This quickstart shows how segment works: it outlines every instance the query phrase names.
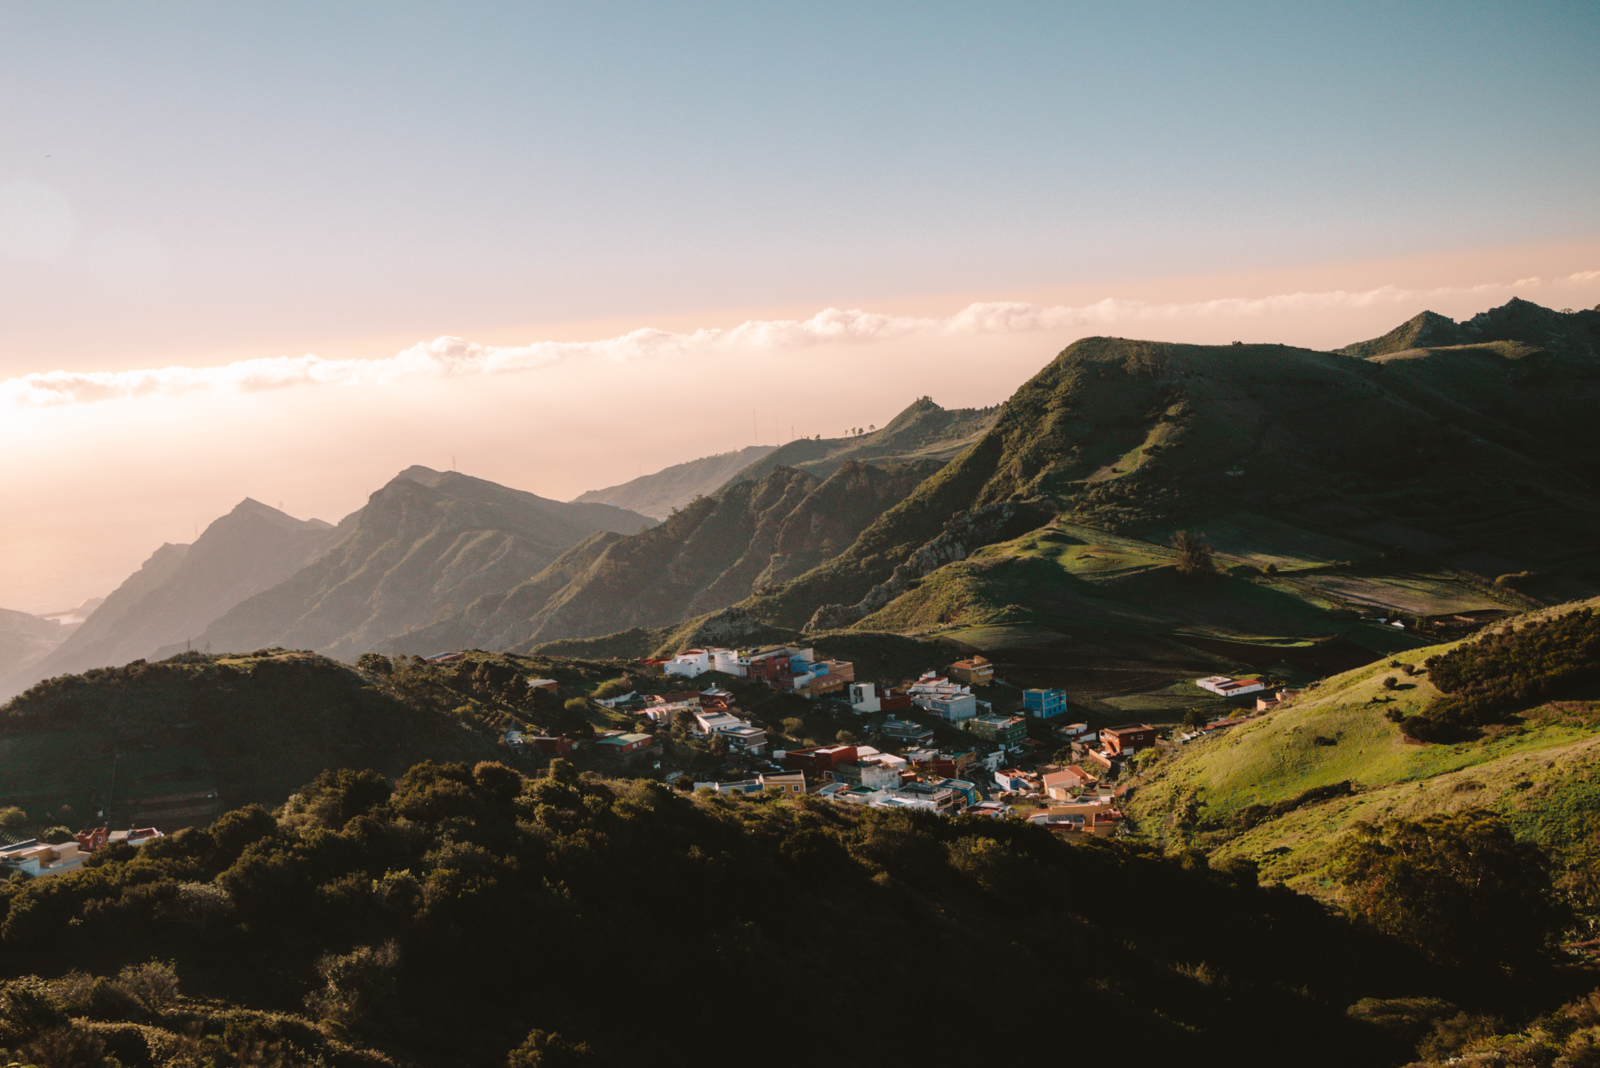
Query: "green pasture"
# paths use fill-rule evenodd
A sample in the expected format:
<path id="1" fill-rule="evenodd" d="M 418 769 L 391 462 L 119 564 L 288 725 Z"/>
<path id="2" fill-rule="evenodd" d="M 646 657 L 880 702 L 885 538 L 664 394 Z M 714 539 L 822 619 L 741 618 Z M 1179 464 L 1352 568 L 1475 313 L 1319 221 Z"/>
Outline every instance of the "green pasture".
<path id="1" fill-rule="evenodd" d="M 1486 807 L 1502 813 L 1520 838 L 1539 843 L 1563 857 L 1594 849 L 1594 828 L 1600 825 L 1600 720 L 1591 701 L 1529 708 L 1519 724 L 1489 729 L 1481 740 L 1451 745 L 1410 743 L 1385 714 L 1393 709 L 1415 714 L 1437 694 L 1420 665 L 1426 658 L 1454 647 L 1442 645 L 1402 652 L 1395 659 L 1419 672 L 1411 677 L 1385 659 L 1329 679 L 1255 721 L 1173 751 L 1149 763 L 1127 807 L 1143 837 L 1170 845 L 1199 844 L 1213 850 L 1216 858 L 1246 857 L 1260 863 L 1263 879 L 1336 899 L 1337 891 L 1328 874 L 1333 845 L 1354 823 Z M 1302 797 L 1308 790 L 1349 781 L 1355 794 L 1306 805 L 1242 831 L 1236 820 L 1247 806 L 1269 806 Z M 1395 689 L 1385 689 L 1384 679 L 1395 678 Z"/>

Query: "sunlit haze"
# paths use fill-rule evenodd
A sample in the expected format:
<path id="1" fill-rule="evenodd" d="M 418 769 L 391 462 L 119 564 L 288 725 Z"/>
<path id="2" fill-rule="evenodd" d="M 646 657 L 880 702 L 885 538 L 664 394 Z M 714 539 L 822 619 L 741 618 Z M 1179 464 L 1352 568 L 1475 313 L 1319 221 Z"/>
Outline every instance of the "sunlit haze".
<path id="1" fill-rule="evenodd" d="M 560 500 L 706 454 L 885 422 L 922 394 L 949 408 L 998 404 L 1075 338 L 1098 334 L 1208 343 L 1245 339 L 1329 348 L 1381 334 L 1426 308 L 1461 319 L 1518 296 L 1556 309 L 1600 304 L 1599 8 L 1584 2 L 1525 5 L 1257 4 L 767 5 L 37 5 L 0 3 L 0 430 L 5 448 L 0 608 L 51 612 L 109 592 L 163 542 L 185 542 L 245 497 L 336 522 L 407 465 L 450 468 Z"/>

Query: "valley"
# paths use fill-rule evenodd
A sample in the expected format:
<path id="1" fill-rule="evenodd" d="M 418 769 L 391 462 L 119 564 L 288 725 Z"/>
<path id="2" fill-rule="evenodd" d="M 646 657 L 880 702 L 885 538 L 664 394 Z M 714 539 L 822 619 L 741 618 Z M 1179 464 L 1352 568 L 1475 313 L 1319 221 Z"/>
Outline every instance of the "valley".
<path id="1" fill-rule="evenodd" d="M 1299 1063 L 1439 1063 L 1536 1019 L 1582 1021 L 1599 900 L 1600 641 L 1585 628 L 1600 599 L 1600 447 L 1587 424 L 1600 399 L 1600 312 L 1554 312 L 1518 301 L 1458 324 L 1431 314 L 1338 352 L 1085 338 L 1066 349 L 997 409 L 944 410 L 922 397 L 882 428 L 681 464 L 565 504 L 462 474 L 408 467 L 337 525 L 297 519 L 248 499 L 187 545 L 165 545 L 79 623 L 5 615 L 9 699 L 0 712 L 0 938 L 20 984 L 58 938 L 68 968 L 123 968 L 204 927 L 180 963 L 201 998 L 129 1016 L 47 983 L 34 994 L 83 1042 L 138 1062 L 219 1005 L 327 1063 L 430 1063 L 443 1055 L 438 1034 L 406 1022 L 422 1005 L 446 1004 L 468 1032 L 466 1063 L 499 1063 L 520 1041 L 552 1050 L 554 1025 L 612 1059 L 639 1056 L 641 1030 L 608 1031 L 598 1001 L 496 964 L 457 992 L 433 980 L 461 938 L 503 938 L 527 959 L 555 948 L 592 985 L 614 966 L 676 990 L 679 969 L 771 966 L 793 922 L 878 944 L 927 974 L 995 948 L 1018 978 L 1087 952 L 1097 967 L 1062 980 L 1069 995 L 1130 1032 L 1145 1064 L 1203 1051 L 1263 1065 L 1304 1032 L 1333 1036 Z M 1484 898 L 1527 919 L 1473 950 L 1440 933 L 1482 927 L 1443 861 L 1404 871 L 1389 862 L 1409 834 L 1448 854 L 1462 838 L 1496 866 Z M 710 941 L 670 923 L 615 933 L 642 899 L 706 909 Z M 1516 686 L 1460 681 L 1496 650 L 1539 669 Z M 651 1029 L 687 1046 L 692 1007 L 672 994 L 647 1011 Z M 20 987 L 0 983 L 0 1047 L 42 1040 L 13 1009 Z M 825 1009 L 832 1020 L 865 1028 L 853 979 Z M 270 973 L 246 982 L 217 955 L 262 954 Z M 1033 1054 L 1057 1048 L 1040 1017 L 1015 1036 Z M 120 827 L 159 830 L 136 848 L 95 834 Z M 902 1033 L 863 1048 L 906 1048 Z M 768 1010 L 735 998 L 751 1022 Z M 1249 698 L 1216 693 L 1231 678 Z"/>

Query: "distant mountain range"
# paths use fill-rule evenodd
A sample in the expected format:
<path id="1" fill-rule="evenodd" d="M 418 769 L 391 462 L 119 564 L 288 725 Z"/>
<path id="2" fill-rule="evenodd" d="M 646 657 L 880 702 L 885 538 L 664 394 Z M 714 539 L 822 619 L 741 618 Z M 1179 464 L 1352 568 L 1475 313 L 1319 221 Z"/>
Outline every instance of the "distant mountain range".
<path id="1" fill-rule="evenodd" d="M 515 586 L 571 546 L 598 532 L 635 534 L 655 524 L 649 517 L 608 505 L 557 502 L 454 472 L 439 472 L 418 466 L 407 469 L 371 496 L 367 505 L 341 522 L 327 551 L 271 588 L 239 601 L 201 632 L 197 641 L 213 649 L 245 650 L 265 646 L 313 649 L 331 656 L 353 659 L 391 636 L 424 626 L 482 597 Z"/>
<path id="2" fill-rule="evenodd" d="M 1517 608 L 1600 593 L 1600 443 L 1590 426 L 1600 402 L 1600 311 L 1557 312 L 1518 300 L 1460 323 L 1426 312 L 1383 336 L 1328 353 L 1271 344 L 1202 346 L 1092 337 L 1074 343 L 997 409 L 944 410 L 923 397 L 879 430 L 705 458 L 562 504 L 456 473 L 411 467 L 333 529 L 247 501 L 189 546 L 165 546 L 50 654 L 39 656 L 49 628 L 24 621 L 0 629 L 0 654 L 37 661 L 11 677 L 12 691 L 45 674 L 198 648 L 240 651 L 282 645 L 352 659 L 367 651 L 426 652 L 465 646 L 513 650 L 628 631 L 649 642 L 682 625 L 684 635 L 769 630 L 930 632 L 985 648 L 1075 639 L 1079 659 L 1090 660 L 1090 631 L 1116 646 L 1101 658 L 1134 660 L 1197 641 L 1233 641 L 1233 653 L 1339 637 L 1367 654 L 1396 639 L 1368 631 L 1368 617 Z M 1185 529 L 1211 548 L 1223 578 L 1206 586 L 1180 577 L 1170 539 Z M 729 612 L 737 627 L 700 626 L 712 614 Z M 661 524 L 617 500 L 666 514 Z"/>
<path id="3" fill-rule="evenodd" d="M 556 502 L 457 473 L 412 466 L 376 492 L 363 507 L 335 527 L 318 520 L 302 521 L 249 499 L 210 526 L 193 545 L 164 545 L 52 652 L 10 672 L 3 691 L 16 694 L 38 679 L 141 659 L 157 659 L 187 649 L 249 650 L 274 646 L 312 649 L 353 659 L 384 639 L 430 623 L 486 594 L 515 586 L 587 537 L 600 531 L 636 533 L 655 524 L 649 517 L 607 505 Z"/>
<path id="4" fill-rule="evenodd" d="M 825 480 L 848 461 L 864 461 L 880 466 L 898 463 L 948 460 L 960 453 L 993 424 L 999 408 L 945 410 L 925 396 L 914 402 L 882 428 L 868 427 L 846 437 L 797 439 L 779 447 L 758 446 L 678 464 L 617 486 L 586 492 L 574 501 L 608 503 L 664 519 L 675 509 L 685 507 L 697 497 L 714 494 L 737 481 L 758 481 L 779 468 L 795 468 Z"/>
<path id="5" fill-rule="evenodd" d="M 791 579 L 845 551 L 863 530 L 941 466 L 934 460 L 879 468 L 847 460 L 825 481 L 805 472 L 780 466 L 755 481 L 737 481 L 713 497 L 698 497 L 655 528 L 635 536 L 597 534 L 572 549 L 534 577 L 510 589 L 488 593 L 456 617 L 380 644 L 383 651 L 467 647 L 521 651 L 539 642 L 559 638 L 585 638 L 634 627 L 663 627 L 734 604 L 759 589 Z"/>
<path id="6" fill-rule="evenodd" d="M 754 446 L 674 465 L 652 474 L 641 476 L 620 485 L 589 491 L 574 499 L 574 503 L 603 503 L 629 509 L 661 520 L 695 498 L 714 493 L 741 471 L 774 451 L 777 446 Z"/>
<path id="7" fill-rule="evenodd" d="M 199 637 L 208 625 L 240 601 L 285 580 L 328 546 L 334 534 L 334 526 L 319 520 L 300 520 L 248 498 L 227 515 L 213 522 L 192 545 L 164 544 L 35 669 L 42 678 L 157 656 L 161 650 Z"/>

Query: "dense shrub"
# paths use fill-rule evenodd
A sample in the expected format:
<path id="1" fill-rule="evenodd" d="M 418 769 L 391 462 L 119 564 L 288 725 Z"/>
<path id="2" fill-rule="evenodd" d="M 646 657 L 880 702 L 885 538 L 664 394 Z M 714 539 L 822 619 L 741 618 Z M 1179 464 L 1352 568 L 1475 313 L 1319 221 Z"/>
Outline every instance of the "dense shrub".
<path id="1" fill-rule="evenodd" d="M 1420 713 L 1401 722 L 1405 734 L 1422 741 L 1451 742 L 1474 739 L 1484 726 L 1505 721 L 1509 715 L 1600 680 L 1600 616 L 1586 609 L 1498 631 L 1424 662 L 1434 684 L 1442 693 Z"/>

